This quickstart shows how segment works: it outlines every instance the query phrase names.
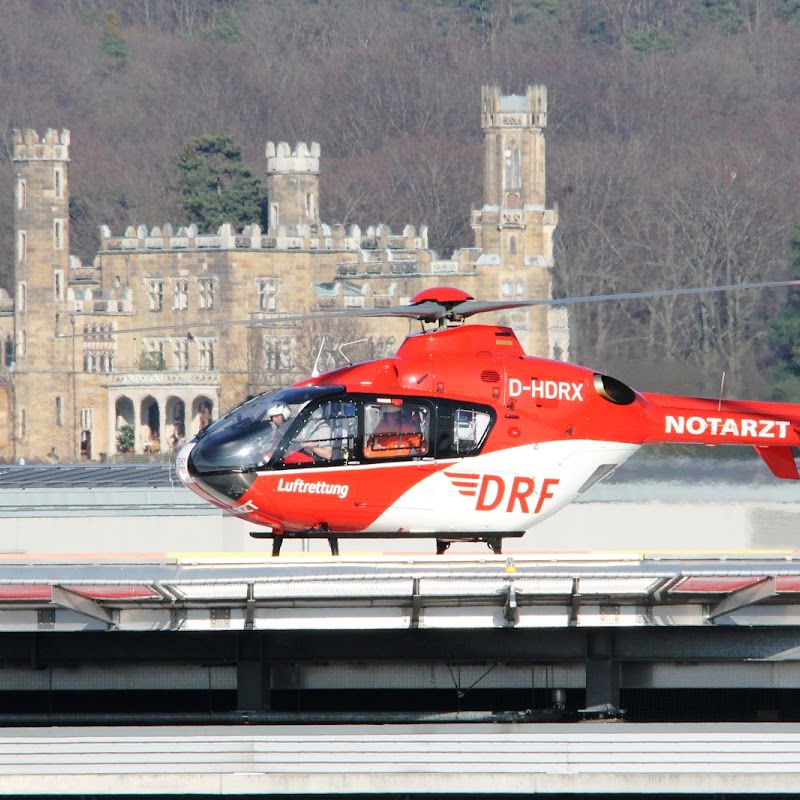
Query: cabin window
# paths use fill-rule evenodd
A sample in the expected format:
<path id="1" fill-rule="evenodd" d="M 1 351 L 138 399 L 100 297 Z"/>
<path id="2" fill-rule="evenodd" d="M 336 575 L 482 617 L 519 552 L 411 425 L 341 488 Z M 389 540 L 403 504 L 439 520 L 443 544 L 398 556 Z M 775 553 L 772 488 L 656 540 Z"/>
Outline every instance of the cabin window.
<path id="1" fill-rule="evenodd" d="M 456 410 L 454 429 L 454 449 L 460 455 L 471 453 L 475 451 L 483 441 L 490 422 L 490 417 L 487 413 L 464 408 Z"/>
<path id="2" fill-rule="evenodd" d="M 430 424 L 428 407 L 417 403 L 404 401 L 385 401 L 365 404 L 365 427 L 364 457 L 368 459 L 382 459 L 413 456 L 424 456 L 428 453 Z"/>
<path id="3" fill-rule="evenodd" d="M 476 455 L 483 447 L 494 420 L 494 414 L 489 408 L 448 401 L 440 401 L 437 405 L 437 423 L 435 435 L 435 454 L 437 458 L 449 458 Z"/>

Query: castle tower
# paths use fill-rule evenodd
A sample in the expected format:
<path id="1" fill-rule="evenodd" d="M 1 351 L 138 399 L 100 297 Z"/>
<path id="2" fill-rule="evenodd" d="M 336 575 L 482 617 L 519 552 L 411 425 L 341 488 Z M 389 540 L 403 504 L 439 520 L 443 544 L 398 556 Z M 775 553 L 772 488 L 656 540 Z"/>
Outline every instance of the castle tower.
<path id="1" fill-rule="evenodd" d="M 70 355 L 73 340 L 56 338 L 55 333 L 66 332 L 67 324 L 64 313 L 69 264 L 69 196 L 68 187 L 69 131 L 48 129 L 42 138 L 33 130 L 13 130 L 13 161 L 16 173 L 15 200 L 16 251 L 15 256 L 15 420 L 16 454 L 30 458 L 44 458 L 53 446 L 61 459 L 73 456 L 73 424 L 74 390 Z"/>
<path id="2" fill-rule="evenodd" d="M 502 95 L 496 86 L 482 86 L 482 127 L 484 131 L 484 194 L 482 207 L 471 213 L 476 247 L 483 251 L 479 263 L 479 289 L 482 297 L 498 297 L 508 300 L 551 296 L 550 271 L 553 265 L 553 233 L 557 224 L 557 210 L 545 208 L 545 149 L 544 130 L 547 120 L 547 91 L 544 85 L 528 86 L 525 95 Z M 545 307 L 538 310 L 505 315 L 501 321 L 527 333 L 523 344 L 529 352 L 565 355 L 563 335 L 555 342 L 556 325 Z"/>
<path id="3" fill-rule="evenodd" d="M 291 226 L 316 224 L 319 220 L 319 175 L 320 145 L 313 141 L 310 146 L 303 142 L 299 142 L 293 151 L 286 142 L 267 142 L 266 150 L 267 162 L 267 186 L 269 206 L 269 235 L 277 235 L 278 226 Z"/>
<path id="4" fill-rule="evenodd" d="M 529 86 L 525 95 L 501 95 L 498 87 L 482 86 L 482 125 L 485 145 L 484 166 L 484 207 L 472 217 L 477 244 L 483 251 L 522 256 L 526 244 L 530 244 L 530 253 L 552 254 L 552 232 L 557 220 L 556 211 L 545 211 L 545 144 L 543 132 L 547 118 L 547 93 L 545 85 Z"/>

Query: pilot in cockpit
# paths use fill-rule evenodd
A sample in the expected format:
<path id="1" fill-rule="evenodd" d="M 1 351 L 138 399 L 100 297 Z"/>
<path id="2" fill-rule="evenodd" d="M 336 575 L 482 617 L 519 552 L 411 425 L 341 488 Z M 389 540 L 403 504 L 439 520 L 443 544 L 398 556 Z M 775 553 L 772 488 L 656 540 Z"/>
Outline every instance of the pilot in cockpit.
<path id="1" fill-rule="evenodd" d="M 284 404 L 277 404 L 269 408 L 267 415 L 272 423 L 275 431 L 281 430 L 288 422 L 291 416 L 291 410 Z"/>
<path id="2" fill-rule="evenodd" d="M 291 410 L 287 405 L 280 403 L 270 407 L 267 412 L 267 416 L 270 421 L 272 426 L 264 443 L 265 458 L 269 457 L 278 445 L 289 424 L 291 417 Z"/>

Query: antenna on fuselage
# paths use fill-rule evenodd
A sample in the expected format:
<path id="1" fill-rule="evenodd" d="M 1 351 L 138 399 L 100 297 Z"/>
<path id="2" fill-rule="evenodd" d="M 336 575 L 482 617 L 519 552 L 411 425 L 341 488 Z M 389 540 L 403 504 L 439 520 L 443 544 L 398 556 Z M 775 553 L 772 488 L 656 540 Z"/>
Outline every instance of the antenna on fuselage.
<path id="1" fill-rule="evenodd" d="M 344 347 L 357 344 L 368 341 L 370 340 L 367 338 L 361 338 L 363 339 L 356 340 L 349 342 L 343 343 L 338 347 L 339 352 L 345 360 L 349 366 L 352 366 L 352 363 L 343 351 Z"/>
<path id="2" fill-rule="evenodd" d="M 318 367 L 319 362 L 323 352 L 324 344 L 327 337 L 323 336 L 320 345 L 318 353 L 316 358 L 314 364 L 312 371 L 312 377 L 318 377 L 320 374 Z"/>

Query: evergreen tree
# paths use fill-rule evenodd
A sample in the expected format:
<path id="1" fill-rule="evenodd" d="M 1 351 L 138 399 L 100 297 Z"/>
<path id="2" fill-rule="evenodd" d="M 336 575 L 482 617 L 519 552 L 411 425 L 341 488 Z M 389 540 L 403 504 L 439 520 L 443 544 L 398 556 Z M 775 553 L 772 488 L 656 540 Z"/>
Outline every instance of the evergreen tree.
<path id="1" fill-rule="evenodd" d="M 106 58 L 106 67 L 109 72 L 115 72 L 123 70 L 129 62 L 129 54 L 122 30 L 119 18 L 115 11 L 111 10 L 106 15 L 100 39 L 101 47 Z"/>
<path id="2" fill-rule="evenodd" d="M 769 342 L 775 365 L 772 372 L 771 398 L 777 400 L 796 401 L 800 400 L 800 289 L 792 289 L 784 310 L 770 323 Z M 800 280 L 800 227 L 798 227 L 789 243 L 789 254 L 792 279 Z"/>
<path id="3" fill-rule="evenodd" d="M 220 41 L 229 44 L 238 44 L 244 42 L 244 36 L 241 30 L 240 24 L 235 12 L 232 8 L 222 8 L 215 16 L 213 20 L 212 25 L 204 29 L 201 33 L 201 38 Z"/>
<path id="4" fill-rule="evenodd" d="M 206 231 L 215 230 L 223 223 L 229 223 L 240 230 L 244 225 L 261 222 L 264 190 L 259 180 L 242 161 L 242 149 L 228 133 L 216 135 L 204 135 L 193 139 L 186 143 L 175 162 L 182 205 L 190 221 Z"/>

